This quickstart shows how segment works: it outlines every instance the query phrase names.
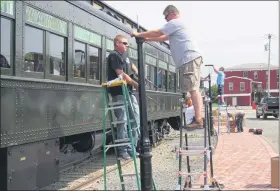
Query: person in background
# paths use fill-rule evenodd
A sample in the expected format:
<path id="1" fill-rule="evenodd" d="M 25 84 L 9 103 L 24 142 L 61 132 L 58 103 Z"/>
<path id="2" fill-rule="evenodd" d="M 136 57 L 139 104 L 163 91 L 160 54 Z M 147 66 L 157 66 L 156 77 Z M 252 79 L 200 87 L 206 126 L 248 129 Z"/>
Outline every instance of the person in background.
<path id="1" fill-rule="evenodd" d="M 224 91 L 224 82 L 225 76 L 224 71 L 224 67 L 220 67 L 219 70 L 216 69 L 214 65 L 213 64 L 213 68 L 216 74 L 218 74 L 217 80 L 216 84 L 217 82 L 218 88 L 218 94 L 221 98 L 221 103 L 218 104 L 225 105 L 224 96 L 223 97 Z"/>
<path id="2" fill-rule="evenodd" d="M 246 113 L 242 110 L 237 107 L 239 106 L 235 106 L 235 107 L 237 110 L 235 113 L 235 119 L 237 128 L 237 132 L 243 132 L 243 121 L 245 114 Z"/>
<path id="3" fill-rule="evenodd" d="M 144 38 L 145 41 L 155 41 L 160 42 L 169 40 L 170 48 L 172 57 L 176 65 L 176 68 L 179 69 L 180 73 L 181 89 L 182 93 L 190 92 L 195 112 L 195 120 L 190 124 L 186 126 L 186 129 L 196 129 L 203 128 L 203 124 L 202 111 L 203 103 L 200 91 L 199 92 L 200 80 L 200 68 L 203 62 L 202 56 L 198 49 L 194 39 L 189 30 L 185 24 L 185 21 L 181 19 L 180 14 L 177 8 L 172 5 L 168 5 L 163 12 L 164 17 L 167 22 L 161 29 L 156 30 L 152 30 L 140 33 L 136 32 L 132 32 L 131 35 L 133 37 Z"/>
<path id="4" fill-rule="evenodd" d="M 185 94 L 185 98 L 186 102 L 185 103 L 187 104 L 184 104 L 186 108 L 187 107 L 191 107 L 193 105 L 192 102 L 191 96 L 190 93 L 186 93 L 188 94 Z"/>
<path id="5" fill-rule="evenodd" d="M 127 68 L 127 63 L 124 56 L 127 50 L 128 44 L 128 42 L 124 35 L 117 35 L 114 40 L 114 51 L 111 52 L 108 57 L 108 81 L 111 81 L 121 76 L 123 80 L 125 80 L 127 83 L 136 88 L 138 87 L 138 83 L 131 79 L 129 75 L 128 75 L 123 71 Z M 119 85 L 118 87 L 108 87 L 108 91 L 109 93 L 112 97 L 112 101 L 115 102 L 120 102 L 124 100 L 124 97 L 122 93 L 122 89 Z M 132 154 L 132 149 L 129 144 L 125 146 L 119 146 L 118 149 L 120 158 L 121 157 L 126 160 L 131 158 Z M 128 138 L 126 123 L 119 123 L 121 124 L 117 124 L 117 139 L 123 139 Z M 119 109 L 114 109 L 114 113 L 117 119 L 117 121 L 125 121 L 126 119 L 126 115 L 124 107 Z"/>

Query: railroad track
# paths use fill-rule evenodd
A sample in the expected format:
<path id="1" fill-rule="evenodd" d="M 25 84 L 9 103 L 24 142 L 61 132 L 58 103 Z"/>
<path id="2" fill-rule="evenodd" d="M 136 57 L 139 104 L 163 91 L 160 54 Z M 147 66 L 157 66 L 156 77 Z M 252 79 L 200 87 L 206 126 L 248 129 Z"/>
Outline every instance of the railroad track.
<path id="1" fill-rule="evenodd" d="M 103 152 L 101 148 L 92 152 L 92 153 L 73 161 L 69 162 L 65 164 L 60 167 L 60 177 L 59 181 L 52 184 L 48 186 L 43 188 L 42 190 L 82 190 L 94 181 L 102 177 L 104 173 L 103 168 Z M 107 158 L 107 173 L 113 172 L 113 171 L 117 170 L 116 160 L 114 150 L 110 149 L 107 153 L 108 153 Z M 168 135 L 158 142 L 157 146 L 158 146 L 165 141 L 172 139 L 177 138 L 176 131 L 172 130 Z M 123 167 L 131 163 L 133 159 L 124 161 L 126 160 L 120 161 Z M 71 150 L 67 151 L 71 153 Z M 67 153 L 65 157 L 63 158 L 67 157 Z"/>
<path id="2" fill-rule="evenodd" d="M 46 187 L 42 188 L 42 190 L 79 190 L 91 182 L 103 176 L 103 153 L 101 149 L 97 149 L 99 150 L 94 151 L 90 157 L 87 157 L 81 160 L 75 161 L 70 164 L 67 164 L 67 167 L 61 168 L 60 173 L 60 177 L 59 181 Z M 117 169 L 116 160 L 114 153 L 111 150 L 107 157 L 107 173 L 109 173 Z M 130 163 L 133 160 L 129 160 L 125 161 L 121 161 L 122 165 L 124 166 Z"/>
<path id="3" fill-rule="evenodd" d="M 61 168 L 59 181 L 42 189 L 43 190 L 95 190 L 96 188 L 91 187 L 92 183 L 93 182 L 103 177 L 104 170 L 103 169 L 103 153 L 101 149 L 95 151 L 89 156 L 85 156 L 83 159 L 71 162 L 70 164 L 65 165 Z M 107 158 L 107 174 L 108 174 L 117 170 L 116 159 L 112 148 L 108 153 Z M 168 141 L 174 140 L 179 138 L 179 131 L 171 131 L 169 135 L 162 139 L 157 145 L 157 148 L 161 144 Z M 121 162 L 123 167 L 128 165 L 134 160 L 122 160 Z M 193 139 L 195 143 L 200 136 L 192 135 L 188 136 Z"/>

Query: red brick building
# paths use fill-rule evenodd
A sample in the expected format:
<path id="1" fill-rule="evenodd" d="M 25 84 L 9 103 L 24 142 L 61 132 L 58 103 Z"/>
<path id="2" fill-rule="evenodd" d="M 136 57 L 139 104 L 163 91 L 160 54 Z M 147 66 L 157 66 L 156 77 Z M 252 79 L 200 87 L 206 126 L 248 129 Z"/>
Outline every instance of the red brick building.
<path id="1" fill-rule="evenodd" d="M 225 75 L 226 75 L 224 87 L 224 91 L 225 101 L 229 103 L 227 104 L 234 105 L 247 106 L 251 105 L 252 101 L 260 101 L 260 98 L 266 95 L 268 86 L 268 64 L 253 63 L 251 64 L 246 64 L 240 65 L 225 69 Z M 279 67 L 271 65 L 270 70 L 270 92 L 271 96 L 279 96 Z"/>

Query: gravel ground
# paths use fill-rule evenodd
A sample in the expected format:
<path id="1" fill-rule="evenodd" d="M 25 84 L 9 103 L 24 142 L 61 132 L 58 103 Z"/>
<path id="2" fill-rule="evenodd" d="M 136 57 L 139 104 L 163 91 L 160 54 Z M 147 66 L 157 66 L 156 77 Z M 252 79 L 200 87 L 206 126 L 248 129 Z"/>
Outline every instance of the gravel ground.
<path id="1" fill-rule="evenodd" d="M 152 154 L 153 154 L 152 158 L 153 178 L 157 187 L 157 190 L 174 190 L 176 186 L 178 179 L 178 167 L 179 161 L 176 157 L 175 147 L 179 147 L 179 132 L 175 131 L 169 138 L 168 140 L 164 140 L 160 145 L 153 149 Z M 120 179 L 119 181 L 118 170 L 107 174 L 107 190 L 121 190 Z M 199 138 L 197 137 L 203 135 L 203 131 L 196 131 L 189 134 L 189 145 L 199 145 L 203 146 L 203 138 Z M 95 189 L 100 190 L 104 190 L 104 185 L 103 178 L 99 178 L 101 179 L 96 180 L 89 185 L 82 189 L 90 190 Z M 128 190 L 137 190 L 136 176 L 132 177 L 124 177 L 126 188 Z M 203 165 L 203 157 L 192 156 L 190 159 L 190 164 L 199 164 Z M 123 173 L 134 173 L 134 167 L 132 162 L 124 167 L 123 168 Z M 185 173 L 187 165 L 185 157 L 183 159 L 182 168 Z M 217 138 L 215 135 L 212 140 L 212 146 L 216 147 L 217 142 Z M 204 168 L 192 168 L 192 172 L 202 172 Z M 140 169 L 140 161 L 138 158 L 137 161 L 138 169 Z M 184 184 L 185 177 L 183 177 L 182 181 Z M 185 145 L 185 142 L 183 138 L 183 145 Z"/>

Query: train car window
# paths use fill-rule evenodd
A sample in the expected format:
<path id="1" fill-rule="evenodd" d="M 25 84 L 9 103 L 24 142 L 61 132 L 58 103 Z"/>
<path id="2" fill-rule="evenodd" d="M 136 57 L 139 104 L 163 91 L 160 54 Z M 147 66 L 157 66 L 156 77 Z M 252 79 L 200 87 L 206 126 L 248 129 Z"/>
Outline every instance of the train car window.
<path id="1" fill-rule="evenodd" d="M 181 87 L 180 82 L 181 84 L 180 79 L 180 71 L 178 70 L 176 74 L 177 74 L 177 92 L 180 92 L 180 85 Z"/>
<path id="2" fill-rule="evenodd" d="M 168 90 L 172 92 L 175 92 L 176 88 L 176 70 L 175 66 L 169 65 L 169 75 L 168 86 Z"/>
<path id="3" fill-rule="evenodd" d="M 49 45 L 50 63 L 50 74 L 59 76 L 65 76 L 66 71 L 65 56 L 65 38 L 60 36 L 56 35 L 50 33 L 49 38 Z"/>
<path id="4" fill-rule="evenodd" d="M 107 39 L 106 40 L 106 49 L 110 50 L 114 50 L 114 44 L 113 40 Z"/>
<path id="5" fill-rule="evenodd" d="M 172 56 L 169 56 L 169 63 L 174 66 L 175 66 L 174 60 L 173 60 Z"/>
<path id="6" fill-rule="evenodd" d="M 156 66 L 156 58 L 153 57 L 146 54 L 145 57 L 145 61 L 146 63 L 151 65 Z"/>
<path id="7" fill-rule="evenodd" d="M 169 91 L 174 92 L 175 92 L 176 82 L 176 73 L 169 72 L 168 88 Z"/>
<path id="8" fill-rule="evenodd" d="M 101 35 L 95 33 L 82 28 L 77 26 L 74 26 L 74 34 L 75 38 L 86 42 L 89 43 L 99 46 L 101 46 L 102 40 L 102 39 Z"/>
<path id="9" fill-rule="evenodd" d="M 152 85 L 152 87 L 151 89 L 155 90 L 156 89 L 155 84 L 156 86 L 156 67 L 151 66 L 149 67 L 150 69 L 150 78 L 149 79 L 154 83 L 150 85 Z"/>
<path id="10" fill-rule="evenodd" d="M 108 68 L 108 57 L 110 53 L 110 52 L 107 51 L 106 54 L 106 59 L 105 66 L 105 70 L 104 74 L 105 72 L 105 76 L 104 80 L 107 81 L 108 79 L 108 75 L 107 77 L 108 71 L 107 72 Z"/>
<path id="11" fill-rule="evenodd" d="M 132 23 L 131 23 L 128 21 L 126 21 L 125 25 L 132 29 L 133 29 L 133 27 Z"/>
<path id="12" fill-rule="evenodd" d="M 157 52 L 158 52 L 156 48 L 146 43 L 144 45 L 144 49 L 145 53 L 146 53 L 153 56 L 157 58 L 158 56 Z"/>
<path id="13" fill-rule="evenodd" d="M 167 91 L 166 90 L 166 85 L 167 75 L 167 71 L 163 69 L 159 68 L 158 67 L 157 76 L 157 85 L 159 90 Z"/>
<path id="14" fill-rule="evenodd" d="M 148 82 L 146 86 L 147 86 L 147 90 L 148 89 L 154 90 L 155 89 L 154 85 L 156 85 L 156 65 L 157 59 L 154 57 L 147 54 L 145 54 L 145 63 L 147 64 L 146 67 L 146 72 L 145 74 L 147 79 L 153 83 L 154 84 L 152 84 Z"/>
<path id="15" fill-rule="evenodd" d="M 163 62 L 164 61 L 159 60 L 158 66 L 159 66 L 157 73 L 157 80 L 158 88 L 161 90 L 166 91 L 167 87 L 167 63 Z"/>
<path id="16" fill-rule="evenodd" d="M 28 26 L 25 26 L 25 36 L 24 49 L 25 53 L 24 60 L 24 71 L 27 72 L 44 72 L 44 54 L 43 49 L 44 51 L 44 45 L 43 41 L 44 37 L 44 33 L 43 30 Z"/>
<path id="17" fill-rule="evenodd" d="M 66 22 L 62 20 L 45 13 L 42 12 L 38 10 L 28 6 L 27 5 L 25 11 L 26 15 L 26 21 L 30 23 L 32 23 L 44 28 L 49 29 L 53 31 L 58 32 L 64 35 L 67 35 L 67 22 Z"/>
<path id="18" fill-rule="evenodd" d="M 163 60 L 164 62 L 168 62 L 169 61 L 168 54 L 163 52 L 164 51 L 160 51 L 159 49 L 158 53 L 159 59 Z"/>
<path id="19" fill-rule="evenodd" d="M 89 46 L 89 76 L 90 79 L 94 79 L 99 80 L 100 78 L 99 72 L 100 58 L 100 51 L 99 49 L 95 47 Z"/>
<path id="20" fill-rule="evenodd" d="M 130 58 L 130 62 L 133 63 L 137 68 L 138 66 L 138 55 L 136 50 L 130 47 L 129 46 L 128 53 L 128 57 Z"/>
<path id="21" fill-rule="evenodd" d="M 137 50 L 134 49 L 130 47 L 128 50 L 128 56 L 133 59 L 135 60 L 139 59 L 138 58 Z"/>
<path id="22" fill-rule="evenodd" d="M 74 77 L 83 78 L 85 78 L 86 62 L 86 44 L 75 41 L 74 42 L 74 48 L 75 52 L 74 61 L 73 69 Z"/>
<path id="23" fill-rule="evenodd" d="M 99 10 L 102 10 L 104 8 L 102 6 L 94 1 L 93 3 L 93 7 Z"/>
<path id="24" fill-rule="evenodd" d="M 14 15 L 15 1 L 1 1 L 1 5 L 0 6 L 1 8 L 1 12 L 11 15 Z"/>
<path id="25" fill-rule="evenodd" d="M 153 85 L 156 85 L 156 68 L 153 66 L 149 65 L 145 65 L 145 76 L 150 82 L 147 82 L 146 84 L 146 88 L 150 90 L 154 90 L 157 88 Z M 151 81 L 153 83 L 150 83 Z"/>
<path id="26" fill-rule="evenodd" d="M 0 39 L 1 43 L 0 56 L 0 67 L 3 68 L 11 68 L 11 67 L 13 60 L 13 55 L 12 57 L 13 52 L 13 48 L 12 44 L 14 43 L 11 43 L 13 38 L 12 37 L 13 33 L 12 28 L 12 21 L 8 19 L 1 17 L 1 30 Z M 1 72 L 2 74 L 2 69 Z M 2 1 L 1 2 L 2 4 Z"/>

